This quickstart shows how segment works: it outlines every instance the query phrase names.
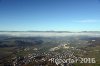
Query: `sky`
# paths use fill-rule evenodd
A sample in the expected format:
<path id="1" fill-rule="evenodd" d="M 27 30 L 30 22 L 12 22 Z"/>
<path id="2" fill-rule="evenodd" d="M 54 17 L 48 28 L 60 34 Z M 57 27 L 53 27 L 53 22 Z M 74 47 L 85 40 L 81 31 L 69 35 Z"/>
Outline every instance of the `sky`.
<path id="1" fill-rule="evenodd" d="M 100 31 L 100 0 L 0 0 L 0 31 Z"/>

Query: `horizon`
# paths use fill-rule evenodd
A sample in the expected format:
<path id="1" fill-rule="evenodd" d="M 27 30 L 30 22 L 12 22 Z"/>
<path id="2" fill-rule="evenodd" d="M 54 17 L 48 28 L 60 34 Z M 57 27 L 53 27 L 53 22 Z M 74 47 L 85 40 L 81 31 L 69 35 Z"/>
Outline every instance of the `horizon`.
<path id="1" fill-rule="evenodd" d="M 7 31 L 9 30 L 5 31 L 1 31 L 0 29 L 0 32 L 58 32 L 67 33 L 65 32 L 70 33 L 83 33 L 81 32 L 86 33 L 84 32 L 88 33 L 86 32 L 90 33 L 95 32 L 95 33 L 100 32 L 100 31 L 55 31 L 51 30 L 47 31 L 37 31 L 39 30 L 27 31 L 28 30 L 24 31 Z"/>
<path id="2" fill-rule="evenodd" d="M 0 0 L 0 31 L 69 31 L 73 32 L 88 31 L 100 31 L 100 18 L 99 20 L 100 14 L 100 0 L 8 0 Z"/>

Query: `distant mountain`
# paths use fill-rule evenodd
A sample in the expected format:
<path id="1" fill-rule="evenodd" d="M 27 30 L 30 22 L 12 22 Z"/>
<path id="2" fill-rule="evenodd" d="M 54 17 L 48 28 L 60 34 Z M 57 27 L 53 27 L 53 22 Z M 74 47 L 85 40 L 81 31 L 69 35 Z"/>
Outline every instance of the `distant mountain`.
<path id="1" fill-rule="evenodd" d="M 100 33 L 100 31 L 81 31 L 81 33 Z"/>
<path id="2" fill-rule="evenodd" d="M 77 31 L 78 32 L 72 31 L 0 31 L 1 32 L 52 32 L 61 33 L 65 32 L 63 33 L 100 33 L 100 31 L 79 31 L 81 32 Z"/>

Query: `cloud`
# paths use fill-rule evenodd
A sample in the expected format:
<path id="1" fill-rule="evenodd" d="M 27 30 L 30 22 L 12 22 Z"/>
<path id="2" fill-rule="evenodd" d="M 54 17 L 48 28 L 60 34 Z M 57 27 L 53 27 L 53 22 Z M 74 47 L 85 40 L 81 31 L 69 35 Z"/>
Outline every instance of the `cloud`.
<path id="1" fill-rule="evenodd" d="M 89 19 L 87 20 L 76 20 L 73 22 L 77 22 L 86 23 L 91 23 L 100 22 L 100 20 Z"/>

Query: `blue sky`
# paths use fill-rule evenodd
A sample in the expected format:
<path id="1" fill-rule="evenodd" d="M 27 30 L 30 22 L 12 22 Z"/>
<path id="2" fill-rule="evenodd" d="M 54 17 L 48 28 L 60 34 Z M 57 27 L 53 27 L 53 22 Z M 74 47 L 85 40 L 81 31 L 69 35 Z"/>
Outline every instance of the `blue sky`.
<path id="1" fill-rule="evenodd" d="M 26 31 L 35 30 L 44 31 L 48 30 L 63 31 L 100 31 L 100 0 L 0 0 L 0 30 L 15 31 Z"/>

